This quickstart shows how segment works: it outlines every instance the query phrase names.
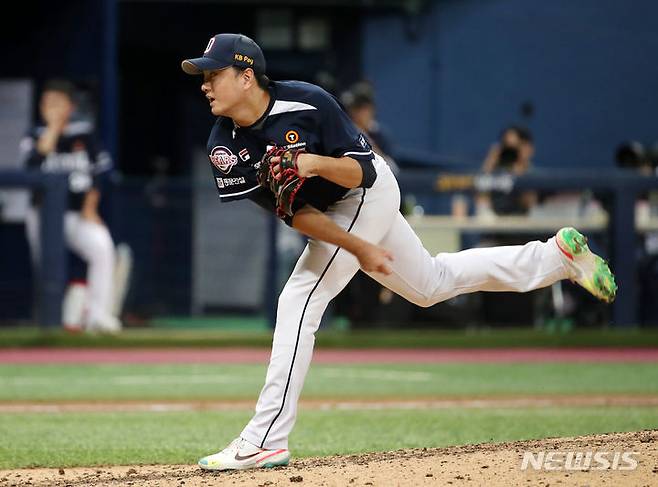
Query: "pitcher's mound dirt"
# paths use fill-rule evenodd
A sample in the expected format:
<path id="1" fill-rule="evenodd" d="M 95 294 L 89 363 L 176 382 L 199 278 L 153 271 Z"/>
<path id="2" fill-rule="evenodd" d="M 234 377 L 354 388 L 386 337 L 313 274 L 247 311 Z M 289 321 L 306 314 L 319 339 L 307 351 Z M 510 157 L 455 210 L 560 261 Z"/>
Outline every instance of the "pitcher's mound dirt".
<path id="1" fill-rule="evenodd" d="M 418 449 L 320 458 L 294 459 L 289 466 L 277 469 L 239 472 L 202 472 L 197 467 L 187 465 L 133 466 L 57 469 L 29 469 L 0 472 L 0 487 L 29 485 L 34 486 L 175 486 L 180 487 L 226 485 L 245 486 L 286 486 L 295 485 L 318 486 L 512 486 L 653 486 L 658 485 L 658 430 L 640 432 L 619 433 L 507 443 L 474 445 L 435 449 Z M 586 455 L 599 453 L 599 461 L 592 459 L 588 470 L 576 470 L 575 461 L 567 462 L 570 468 L 565 470 L 565 461 L 569 452 Z M 531 463 L 526 470 L 520 469 L 525 452 L 531 452 L 536 462 L 542 452 L 553 452 L 552 458 L 544 458 L 543 466 L 557 468 L 553 470 L 541 469 L 535 470 Z M 638 467 L 629 470 L 635 460 Z"/>

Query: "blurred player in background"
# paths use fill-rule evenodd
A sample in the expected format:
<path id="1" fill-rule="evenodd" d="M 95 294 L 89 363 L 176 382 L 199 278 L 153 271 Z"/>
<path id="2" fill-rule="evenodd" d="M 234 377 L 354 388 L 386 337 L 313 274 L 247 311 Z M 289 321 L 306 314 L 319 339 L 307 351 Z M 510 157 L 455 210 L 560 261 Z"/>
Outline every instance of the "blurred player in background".
<path id="1" fill-rule="evenodd" d="M 374 151 L 383 157 L 395 175 L 399 173 L 399 168 L 394 158 L 395 149 L 393 140 L 389 133 L 376 119 L 376 107 L 374 95 L 374 90 L 371 84 L 365 81 L 361 81 L 356 83 L 347 91 L 341 95 L 341 101 L 345 107 L 348 114 L 356 126 L 368 139 Z"/>
<path id="2" fill-rule="evenodd" d="M 377 106 L 375 102 L 374 86 L 368 81 L 363 80 L 355 83 L 347 90 L 341 94 L 340 100 L 353 123 L 368 139 L 374 152 L 381 156 L 395 175 L 399 175 L 400 169 L 394 158 L 396 144 L 390 133 L 377 119 Z M 379 283 L 363 273 L 357 273 L 347 286 L 337 297 L 334 303 L 337 313 L 347 316 L 351 326 L 355 327 L 366 324 L 371 327 L 377 320 L 383 305 L 391 303 L 394 298 L 394 293 Z"/>
<path id="3" fill-rule="evenodd" d="M 67 173 L 69 182 L 68 209 L 64 217 L 65 240 L 69 248 L 87 263 L 87 289 L 84 307 L 86 311 L 83 323 L 68 324 L 92 332 L 115 333 L 121 330 L 122 324 L 113 314 L 113 285 L 115 261 L 115 250 L 113 241 L 108 229 L 99 216 L 98 209 L 100 198 L 99 184 L 102 177 L 109 174 L 112 164 L 108 153 L 102 150 L 90 121 L 73 119 L 76 108 L 74 86 L 66 80 L 52 80 L 45 84 L 39 105 L 39 110 L 43 124 L 33 128 L 20 144 L 26 168 L 32 170 Z M 40 254 L 40 194 L 35 192 L 26 220 L 27 235 L 35 268 L 39 268 Z"/>

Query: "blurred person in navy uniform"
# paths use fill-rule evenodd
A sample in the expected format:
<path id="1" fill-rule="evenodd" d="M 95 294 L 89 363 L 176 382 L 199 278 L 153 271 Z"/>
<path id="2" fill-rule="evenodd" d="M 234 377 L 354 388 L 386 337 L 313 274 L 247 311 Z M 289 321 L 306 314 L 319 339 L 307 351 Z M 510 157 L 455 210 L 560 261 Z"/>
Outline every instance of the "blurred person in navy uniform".
<path id="1" fill-rule="evenodd" d="M 68 198 L 68 208 L 64 216 L 64 235 L 67 246 L 87 264 L 87 286 L 83 308 L 85 312 L 83 323 L 68 324 L 92 332 L 116 333 L 122 328 L 121 322 L 112 314 L 115 255 L 114 243 L 107 227 L 101 219 L 98 212 L 101 180 L 110 173 L 112 164 L 109 154 L 103 150 L 90 120 L 75 120 L 76 106 L 76 91 L 73 84 L 65 80 L 51 80 L 44 85 L 39 104 L 39 110 L 43 123 L 33 127 L 22 141 L 21 146 L 25 166 L 30 170 L 68 174 L 69 187 Z M 32 204 L 26 219 L 26 231 L 36 269 L 40 260 L 40 214 L 41 198 L 38 192 L 33 195 Z M 67 301 L 65 297 L 64 309 L 66 314 Z"/>
<path id="2" fill-rule="evenodd" d="M 371 328 L 377 324 L 409 320 L 413 312 L 412 306 L 405 300 L 401 299 L 385 287 L 363 273 L 357 273 L 347 286 L 337 297 L 334 302 L 335 312 L 346 316 L 353 327 L 367 326 Z M 353 123 L 368 139 L 374 151 L 381 155 L 390 167 L 394 174 L 398 175 L 400 170 L 393 155 L 395 151 L 395 143 L 389 132 L 376 118 L 376 106 L 373 86 L 367 81 L 359 81 L 341 94 L 340 100 Z"/>
<path id="3" fill-rule="evenodd" d="M 345 107 L 348 114 L 356 126 L 368 139 L 374 151 L 381 155 L 395 174 L 399 174 L 399 168 L 395 160 L 395 144 L 389 132 L 376 118 L 376 107 L 373 87 L 366 81 L 361 81 L 356 83 L 347 91 L 342 94 L 340 98 L 341 102 Z"/>

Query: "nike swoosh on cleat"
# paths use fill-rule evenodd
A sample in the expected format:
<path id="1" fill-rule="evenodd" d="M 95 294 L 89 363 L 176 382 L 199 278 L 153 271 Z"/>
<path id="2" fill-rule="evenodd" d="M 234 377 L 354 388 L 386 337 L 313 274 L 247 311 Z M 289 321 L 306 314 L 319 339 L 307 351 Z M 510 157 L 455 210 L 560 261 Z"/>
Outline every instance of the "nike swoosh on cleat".
<path id="1" fill-rule="evenodd" d="M 234 457 L 236 461 L 241 461 L 249 459 L 253 457 L 262 453 L 262 451 L 250 455 L 244 456 L 242 456 L 238 453 L 236 453 L 235 457 Z"/>

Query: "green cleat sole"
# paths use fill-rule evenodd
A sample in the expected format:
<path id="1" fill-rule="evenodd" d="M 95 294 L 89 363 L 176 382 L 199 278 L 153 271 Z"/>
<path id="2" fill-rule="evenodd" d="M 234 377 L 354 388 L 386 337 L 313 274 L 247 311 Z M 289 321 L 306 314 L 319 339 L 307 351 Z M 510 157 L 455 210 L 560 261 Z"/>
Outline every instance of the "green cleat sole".
<path id="1" fill-rule="evenodd" d="M 599 256 L 593 253 L 589 248 L 587 238 L 571 226 L 559 230 L 556 236 L 560 250 L 565 254 L 575 272 L 575 276 L 570 279 L 580 285 L 597 298 L 608 303 L 613 302 L 616 296 L 617 288 L 614 276 L 607 262 Z"/>

